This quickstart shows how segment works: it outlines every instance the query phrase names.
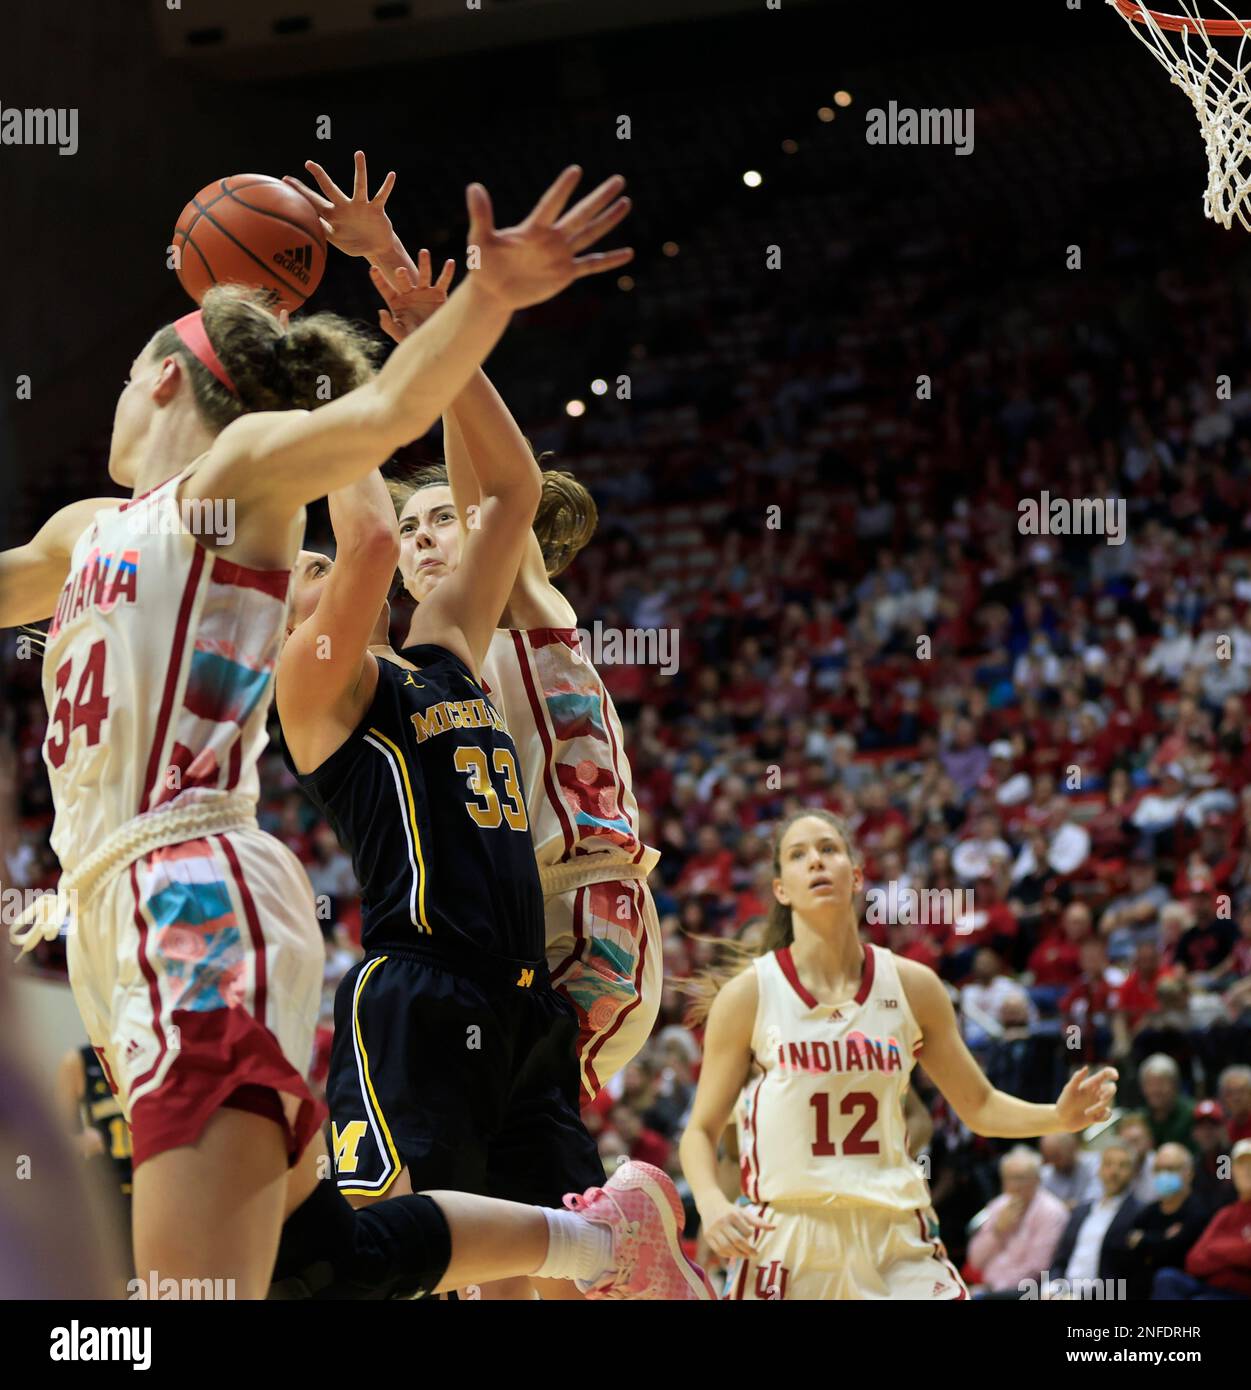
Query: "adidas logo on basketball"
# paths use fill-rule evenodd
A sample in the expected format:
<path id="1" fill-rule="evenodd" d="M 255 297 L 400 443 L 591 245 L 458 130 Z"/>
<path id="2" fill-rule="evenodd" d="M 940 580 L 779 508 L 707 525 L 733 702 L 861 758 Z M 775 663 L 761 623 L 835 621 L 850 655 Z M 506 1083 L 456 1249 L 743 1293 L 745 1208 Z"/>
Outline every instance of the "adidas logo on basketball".
<path id="1" fill-rule="evenodd" d="M 305 284 L 309 283 L 312 264 L 312 244 L 305 245 L 274 253 L 273 261 Z"/>

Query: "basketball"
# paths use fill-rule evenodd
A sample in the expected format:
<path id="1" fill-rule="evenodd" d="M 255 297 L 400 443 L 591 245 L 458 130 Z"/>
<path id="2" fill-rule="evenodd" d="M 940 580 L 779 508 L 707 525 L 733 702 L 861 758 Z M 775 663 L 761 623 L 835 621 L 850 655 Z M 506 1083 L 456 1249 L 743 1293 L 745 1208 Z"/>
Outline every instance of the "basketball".
<path id="1" fill-rule="evenodd" d="M 318 286 L 324 272 L 326 256 L 325 237 L 314 211 L 303 197 L 276 178 L 255 173 L 225 177 L 201 189 L 183 208 L 171 241 L 177 252 L 177 274 L 182 285 L 197 304 L 214 284 L 235 283 L 272 291 L 278 298 L 278 307 L 293 311 L 301 307 Z"/>

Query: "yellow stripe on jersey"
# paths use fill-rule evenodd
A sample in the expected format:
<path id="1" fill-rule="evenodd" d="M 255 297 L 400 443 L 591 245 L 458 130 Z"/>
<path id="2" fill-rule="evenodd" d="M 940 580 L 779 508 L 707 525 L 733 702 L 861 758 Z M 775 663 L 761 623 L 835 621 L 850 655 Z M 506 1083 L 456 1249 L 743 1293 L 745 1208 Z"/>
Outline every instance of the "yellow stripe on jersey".
<path id="1" fill-rule="evenodd" d="M 426 875 L 411 783 L 402 750 L 377 728 L 371 728 L 368 733 L 386 747 L 381 750 L 391 763 L 394 772 L 402 786 L 403 798 L 401 808 L 402 813 L 406 812 L 411 844 L 416 855 L 417 881 L 417 906 L 418 924 L 427 934 L 434 934 L 426 916 L 425 901 L 425 887 Z"/>
<path id="2" fill-rule="evenodd" d="M 376 1119 L 384 1137 L 391 1162 L 391 1171 L 383 1185 L 371 1187 L 352 1187 L 340 1185 L 339 1190 L 346 1195 L 378 1196 L 389 1190 L 401 1170 L 400 1159 L 374 1090 L 360 1023 L 360 1002 L 364 987 L 371 975 L 388 958 L 384 956 L 373 960 L 362 972 L 356 983 L 353 999 L 353 1021 L 354 1039 L 367 1098 L 366 1103 L 372 1118 Z M 337 1131 L 335 1131 L 336 1151 L 339 1147 Z"/>

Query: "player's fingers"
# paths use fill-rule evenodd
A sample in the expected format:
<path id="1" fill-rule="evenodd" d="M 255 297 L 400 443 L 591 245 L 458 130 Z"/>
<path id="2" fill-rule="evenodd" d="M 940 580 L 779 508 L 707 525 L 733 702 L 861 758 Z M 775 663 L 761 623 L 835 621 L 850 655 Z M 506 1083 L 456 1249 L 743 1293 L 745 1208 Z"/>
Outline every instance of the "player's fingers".
<path id="1" fill-rule="evenodd" d="M 319 221 L 322 228 L 328 237 L 332 237 L 336 234 L 333 225 L 324 217 L 319 217 Z"/>
<path id="2" fill-rule="evenodd" d="M 722 1258 L 750 1255 L 752 1251 L 750 1242 L 747 1238 L 727 1229 L 719 1238 L 722 1249 L 718 1252 Z"/>
<path id="3" fill-rule="evenodd" d="M 605 207 L 613 200 L 625 185 L 624 176 L 614 175 L 606 179 L 565 213 L 559 220 L 556 227 L 567 235 L 580 231 Z"/>
<path id="4" fill-rule="evenodd" d="M 356 150 L 353 159 L 354 167 L 352 192 L 351 196 L 354 201 L 366 200 L 368 196 L 368 182 L 366 156 L 362 150 Z"/>
<path id="5" fill-rule="evenodd" d="M 473 183 L 467 187 L 466 194 L 467 209 L 470 221 L 470 243 L 481 246 L 494 232 L 493 210 L 489 194 L 485 187 L 479 183 Z"/>
<path id="6" fill-rule="evenodd" d="M 623 197 L 598 216 L 585 225 L 570 242 L 572 251 L 579 252 L 598 241 L 625 218 L 630 212 L 632 205 L 629 199 Z"/>
<path id="7" fill-rule="evenodd" d="M 322 213 L 334 210 L 334 204 L 311 189 L 300 180 L 290 175 L 284 175 L 282 181 L 299 193 L 307 200 L 318 213 Z"/>
<path id="8" fill-rule="evenodd" d="M 750 1246 L 754 1240 L 758 1230 L 763 1228 L 770 1229 L 753 1214 L 741 1209 L 735 1214 L 734 1223 L 735 1234 Z"/>
<path id="9" fill-rule="evenodd" d="M 389 171 L 372 201 L 384 207 L 395 185 L 397 177 L 395 171 Z"/>
<path id="10" fill-rule="evenodd" d="M 370 278 L 375 287 L 390 309 L 394 312 L 399 295 L 395 287 L 388 279 L 383 271 L 375 266 L 370 268 Z"/>
<path id="11" fill-rule="evenodd" d="M 419 250 L 417 259 L 418 279 L 418 286 L 424 288 L 431 284 L 431 259 L 428 249 L 424 248 Z"/>
<path id="12" fill-rule="evenodd" d="M 1068 1083 L 1069 1086 L 1079 1087 L 1083 1084 L 1089 1069 L 1088 1065 L 1083 1065 L 1074 1072 L 1070 1077 Z"/>
<path id="13" fill-rule="evenodd" d="M 382 330 L 397 343 L 402 339 L 394 319 L 388 310 L 383 309 L 379 311 L 379 324 Z"/>
<path id="14" fill-rule="evenodd" d="M 446 291 L 449 287 L 455 272 L 455 260 L 449 257 L 445 262 L 439 277 L 435 284 L 436 288 Z"/>
<path id="15" fill-rule="evenodd" d="M 405 294 L 418 287 L 418 283 L 414 281 L 407 267 L 398 266 L 395 273 L 395 286 L 399 294 Z"/>
<path id="16" fill-rule="evenodd" d="M 566 168 L 549 187 L 537 202 L 526 220 L 527 225 L 549 226 L 553 224 L 582 176 L 582 169 L 575 164 Z"/>
<path id="17" fill-rule="evenodd" d="M 308 160 L 305 164 L 306 170 L 311 173 L 325 197 L 333 203 L 340 203 L 348 201 L 347 197 L 322 167 L 314 161 Z"/>
<path id="18" fill-rule="evenodd" d="M 609 252 L 591 254 L 579 257 L 574 262 L 574 278 L 580 278 L 614 269 L 631 261 L 634 253 L 632 248 L 622 248 Z"/>

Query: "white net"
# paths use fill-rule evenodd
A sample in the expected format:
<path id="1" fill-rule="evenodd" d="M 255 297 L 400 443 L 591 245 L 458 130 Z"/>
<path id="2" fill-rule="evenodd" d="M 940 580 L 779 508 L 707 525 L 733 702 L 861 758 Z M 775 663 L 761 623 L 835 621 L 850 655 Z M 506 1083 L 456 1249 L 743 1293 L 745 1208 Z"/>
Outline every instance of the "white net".
<path id="1" fill-rule="evenodd" d="M 1251 84 L 1247 78 L 1251 63 L 1251 20 L 1243 21 L 1218 0 L 1208 0 L 1207 9 L 1219 8 L 1223 13 L 1213 27 L 1214 15 L 1201 16 L 1190 0 L 1168 0 L 1176 15 L 1153 14 L 1140 0 L 1108 0 L 1191 100 L 1199 121 L 1208 157 L 1209 179 L 1204 199 L 1205 215 L 1228 229 L 1235 218 L 1251 232 L 1251 122 Z"/>

